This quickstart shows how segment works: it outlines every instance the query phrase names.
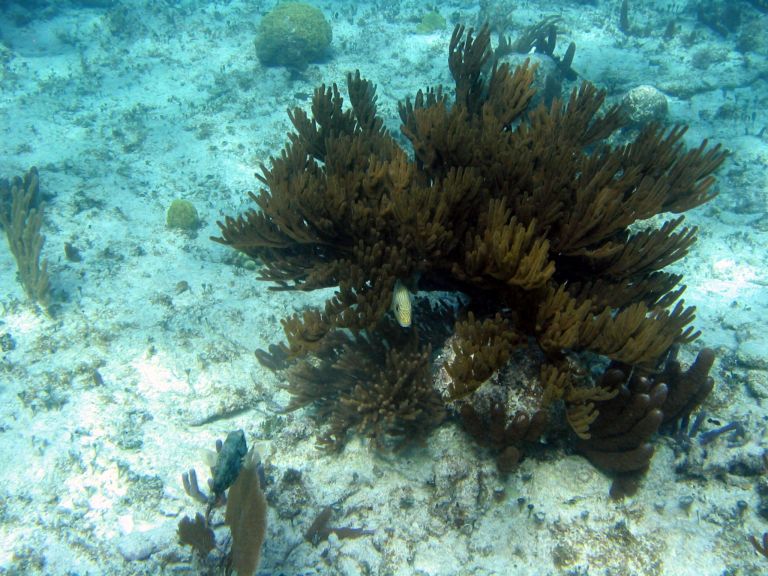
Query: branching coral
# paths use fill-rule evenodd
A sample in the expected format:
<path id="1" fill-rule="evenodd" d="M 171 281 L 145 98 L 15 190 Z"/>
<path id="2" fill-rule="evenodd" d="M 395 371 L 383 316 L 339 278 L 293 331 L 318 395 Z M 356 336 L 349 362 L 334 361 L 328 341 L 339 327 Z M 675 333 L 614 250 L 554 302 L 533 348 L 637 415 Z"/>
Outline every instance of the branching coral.
<path id="1" fill-rule="evenodd" d="M 585 455 L 595 466 L 618 476 L 621 480 L 614 485 L 613 493 L 618 496 L 632 490 L 629 480 L 645 470 L 653 454 L 653 447 L 650 441 L 652 435 L 658 430 L 663 418 L 662 408 L 667 397 L 667 387 L 662 383 L 654 383 L 652 379 L 641 376 L 636 372 L 631 372 L 628 366 L 615 363 L 604 372 L 599 388 L 614 391 L 613 396 L 600 403 L 599 411 L 588 423 L 589 434 L 579 434 L 579 427 L 573 427 L 579 437 L 574 443 L 576 449 Z"/>
<path id="2" fill-rule="evenodd" d="M 16 177 L 10 181 L 0 179 L 0 223 L 6 231 L 9 247 L 17 262 L 19 278 L 29 298 L 47 310 L 50 303 L 50 289 L 46 260 L 40 260 L 45 237 L 41 232 L 43 218 L 39 195 L 39 178 L 37 169 L 33 167 L 23 178 Z"/>
<path id="3" fill-rule="evenodd" d="M 440 398 L 433 388 L 429 361 L 431 349 L 429 345 L 419 348 L 415 332 L 404 334 L 393 321 L 386 319 L 373 336 L 360 333 L 356 336 L 347 336 L 337 331 L 333 346 L 325 349 L 314 362 L 301 362 L 292 368 L 287 388 L 294 398 L 286 410 L 290 411 L 310 404 L 315 407 L 318 420 L 325 423 L 319 442 L 329 448 L 341 448 L 351 430 L 370 437 L 380 446 L 398 443 L 420 436 L 442 420 L 445 410 Z"/>
<path id="4" fill-rule="evenodd" d="M 303 290 L 337 287 L 323 310 L 311 310 L 283 321 L 288 340 L 281 353 L 299 364 L 291 377 L 292 407 L 313 404 L 330 419 L 334 443 L 352 426 L 379 438 L 380 432 L 407 435 L 439 420 L 432 396 L 427 391 L 429 351 L 408 339 L 391 335 L 399 329 L 385 320 L 398 281 L 414 291 L 458 291 L 469 303 L 455 326 L 448 372 L 453 380 L 444 401 L 469 397 L 517 351 L 530 350 L 541 362 L 540 410 L 558 402 L 565 403 L 567 418 L 591 455 L 626 449 L 599 442 L 613 427 L 632 428 L 651 415 L 642 430 L 653 430 L 664 401 L 658 383 L 628 380 L 632 368 L 649 376 L 673 345 L 690 342 L 699 335 L 690 325 L 695 312 L 681 301 L 680 277 L 662 270 L 685 255 L 695 239 L 696 229 L 684 225 L 682 216 L 671 216 L 657 228 L 644 221 L 661 214 L 679 214 L 714 198 L 712 174 L 725 159 L 725 152 L 704 142 L 690 151 L 681 144 L 685 128 L 648 127 L 631 143 L 614 147 L 605 142 L 623 123 L 617 105 L 600 114 L 606 94 L 586 83 L 567 98 L 531 109 L 535 68 L 526 64 L 514 70 L 494 56 L 487 27 L 475 35 L 458 25 L 450 41 L 448 64 L 456 85 L 454 99 L 440 87 L 423 91 L 400 105 L 402 132 L 412 145 L 412 157 L 401 148 L 377 115 L 375 88 L 358 74 L 348 76 L 349 109 L 336 86 L 316 89 L 310 116 L 298 108 L 289 113 L 295 129 L 282 153 L 261 169 L 262 192 L 250 195 L 259 207 L 220 223 L 221 242 L 262 261 L 261 278 L 274 283 L 274 289 Z M 610 369 L 598 386 L 585 377 L 577 357 L 591 352 L 628 369 Z M 675 405 L 686 410 L 701 401 L 707 390 L 682 387 Z M 639 395 L 649 396 L 653 406 L 627 420 L 625 405 Z M 631 436 L 642 451 L 649 433 Z M 507 437 L 526 436 L 514 424 Z"/>

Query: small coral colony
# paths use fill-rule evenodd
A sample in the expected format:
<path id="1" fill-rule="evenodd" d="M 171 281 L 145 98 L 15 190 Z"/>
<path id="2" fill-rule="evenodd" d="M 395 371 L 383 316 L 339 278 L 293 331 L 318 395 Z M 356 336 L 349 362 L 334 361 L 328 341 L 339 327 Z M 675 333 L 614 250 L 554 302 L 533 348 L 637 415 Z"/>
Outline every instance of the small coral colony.
<path id="1" fill-rule="evenodd" d="M 336 84 L 316 89 L 309 114 L 298 108 L 288 112 L 294 128 L 283 151 L 261 170 L 262 191 L 250 195 L 257 207 L 220 223 L 219 241 L 261 262 L 260 277 L 277 290 L 337 289 L 322 309 L 307 309 L 282 320 L 287 341 L 256 353 L 262 364 L 284 372 L 291 398 L 288 411 L 309 406 L 318 423 L 318 441 L 329 449 L 341 449 L 351 432 L 367 436 L 378 446 L 394 447 L 427 434 L 447 418 L 459 418 L 468 432 L 494 451 L 500 469 L 509 472 L 541 436 L 558 437 L 614 478 L 612 495 L 631 493 L 653 455 L 652 437 L 661 427 L 684 420 L 712 389 L 713 351 L 704 348 L 687 371 L 676 360 L 676 349 L 700 335 L 691 326 L 695 311 L 682 302 L 682 276 L 663 270 L 687 254 L 697 230 L 684 224 L 683 213 L 714 198 L 713 175 L 727 154 L 706 142 L 689 150 L 681 143 L 685 128 L 648 125 L 619 145 L 625 117 L 619 105 L 602 110 L 605 94 L 586 82 L 564 98 L 543 99 L 536 88 L 538 69 L 527 62 L 514 70 L 492 46 L 488 27 L 476 33 L 457 25 L 450 41 L 448 63 L 456 89 L 430 88 L 399 104 L 401 131 L 410 146 L 406 150 L 377 114 L 375 87 L 356 72 L 347 78 L 348 106 Z M 552 74 L 568 72 L 567 64 Z"/>

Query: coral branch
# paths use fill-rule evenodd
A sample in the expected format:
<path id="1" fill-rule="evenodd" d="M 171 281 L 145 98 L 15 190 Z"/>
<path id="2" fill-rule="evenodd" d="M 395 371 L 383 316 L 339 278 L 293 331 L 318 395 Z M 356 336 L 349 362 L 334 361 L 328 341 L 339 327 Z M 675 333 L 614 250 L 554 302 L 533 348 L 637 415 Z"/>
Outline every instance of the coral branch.
<path id="1" fill-rule="evenodd" d="M 39 178 L 37 169 L 32 167 L 23 179 L 17 177 L 10 181 L 0 179 L 0 200 L 10 206 L 0 206 L 0 224 L 5 228 L 10 250 L 17 262 L 19 279 L 29 298 L 48 311 L 50 303 L 50 289 L 46 260 L 41 260 L 41 253 L 45 238 L 41 233 L 43 204 L 39 200 Z"/>

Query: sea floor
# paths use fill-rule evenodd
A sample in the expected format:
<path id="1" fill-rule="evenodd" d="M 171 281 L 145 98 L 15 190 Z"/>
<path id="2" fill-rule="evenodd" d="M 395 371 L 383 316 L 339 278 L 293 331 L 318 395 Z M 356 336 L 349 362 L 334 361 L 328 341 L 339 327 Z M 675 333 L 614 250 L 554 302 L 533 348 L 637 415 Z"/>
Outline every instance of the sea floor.
<path id="1" fill-rule="evenodd" d="M 36 9 L 0 2 L 0 176 L 11 177 L 37 165 L 45 204 L 45 248 L 56 303 L 49 317 L 26 300 L 10 251 L 0 248 L 0 463 L 0 574 L 215 574 L 216 552 L 205 565 L 176 542 L 179 517 L 201 510 L 184 492 L 180 474 L 191 468 L 208 478 L 202 452 L 239 427 L 262 454 L 267 482 L 269 525 L 259 575 L 755 575 L 768 573 L 768 559 L 758 555 L 747 538 L 768 532 L 768 473 L 765 462 L 768 389 L 768 42 L 768 15 L 740 1 L 741 21 L 731 29 L 724 18 L 709 18 L 691 2 L 631 2 L 630 27 L 620 30 L 619 2 L 529 1 L 507 10 L 502 3 L 484 2 L 485 12 L 457 1 L 439 4 L 448 27 L 431 35 L 416 34 L 416 26 L 426 9 L 423 2 L 317 2 L 333 25 L 333 58 L 299 73 L 259 65 L 253 43 L 259 18 L 273 3 L 248 0 L 40 3 Z M 444 425 L 422 445 L 399 454 L 381 453 L 355 438 L 337 455 L 316 449 L 313 423 L 302 410 L 285 416 L 275 411 L 289 399 L 277 377 L 257 364 L 253 352 L 281 339 L 280 319 L 305 305 L 322 303 L 327 295 L 272 292 L 230 250 L 208 239 L 219 232 L 215 221 L 245 210 L 259 165 L 280 152 L 290 126 L 286 109 L 307 104 L 319 83 L 344 85 L 346 73 L 358 69 L 378 86 L 379 110 L 394 131 L 398 128 L 397 102 L 421 88 L 450 81 L 446 55 L 452 24 L 490 17 L 512 35 L 550 14 L 561 16 L 558 54 L 572 39 L 577 47 L 573 68 L 617 101 L 637 85 L 653 84 L 669 99 L 668 122 L 690 124 L 687 143 L 721 142 L 732 154 L 719 174 L 719 197 L 686 215 L 699 229 L 699 241 L 675 270 L 685 274 L 687 304 L 696 305 L 701 338 L 680 353 L 687 363 L 703 345 L 716 349 L 715 390 L 705 404 L 707 430 L 736 421 L 739 429 L 681 454 L 677 440 L 660 436 L 650 470 L 636 495 L 615 503 L 608 496 L 610 481 L 583 459 L 553 447 L 525 460 L 508 479 L 498 475 L 493 459 L 453 424 Z M 334 507 L 330 525 L 373 531 L 361 537 L 308 542 L 303 535 L 327 506 Z M 192 201 L 202 218 L 202 228 L 189 235 L 166 227 L 166 210 L 175 197 Z M 78 250 L 80 261 L 65 258 L 65 243 Z"/>

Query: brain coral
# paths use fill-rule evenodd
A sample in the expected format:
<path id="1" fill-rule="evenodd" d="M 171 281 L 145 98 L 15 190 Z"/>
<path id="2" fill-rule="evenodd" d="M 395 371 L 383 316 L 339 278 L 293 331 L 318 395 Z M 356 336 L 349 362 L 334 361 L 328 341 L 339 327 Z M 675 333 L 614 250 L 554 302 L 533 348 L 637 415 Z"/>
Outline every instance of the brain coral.
<path id="1" fill-rule="evenodd" d="M 198 214 L 196 209 L 192 203 L 186 200 L 180 199 L 174 199 L 168 209 L 166 215 L 166 222 L 168 227 L 177 229 L 190 231 L 196 229 L 200 223 Z"/>
<path id="2" fill-rule="evenodd" d="M 255 42 L 257 55 L 261 63 L 267 66 L 283 66 L 300 69 L 305 68 L 308 63 L 322 60 L 329 51 L 332 38 L 331 27 L 319 9 L 308 4 L 297 2 L 280 3 L 262 19 Z"/>

